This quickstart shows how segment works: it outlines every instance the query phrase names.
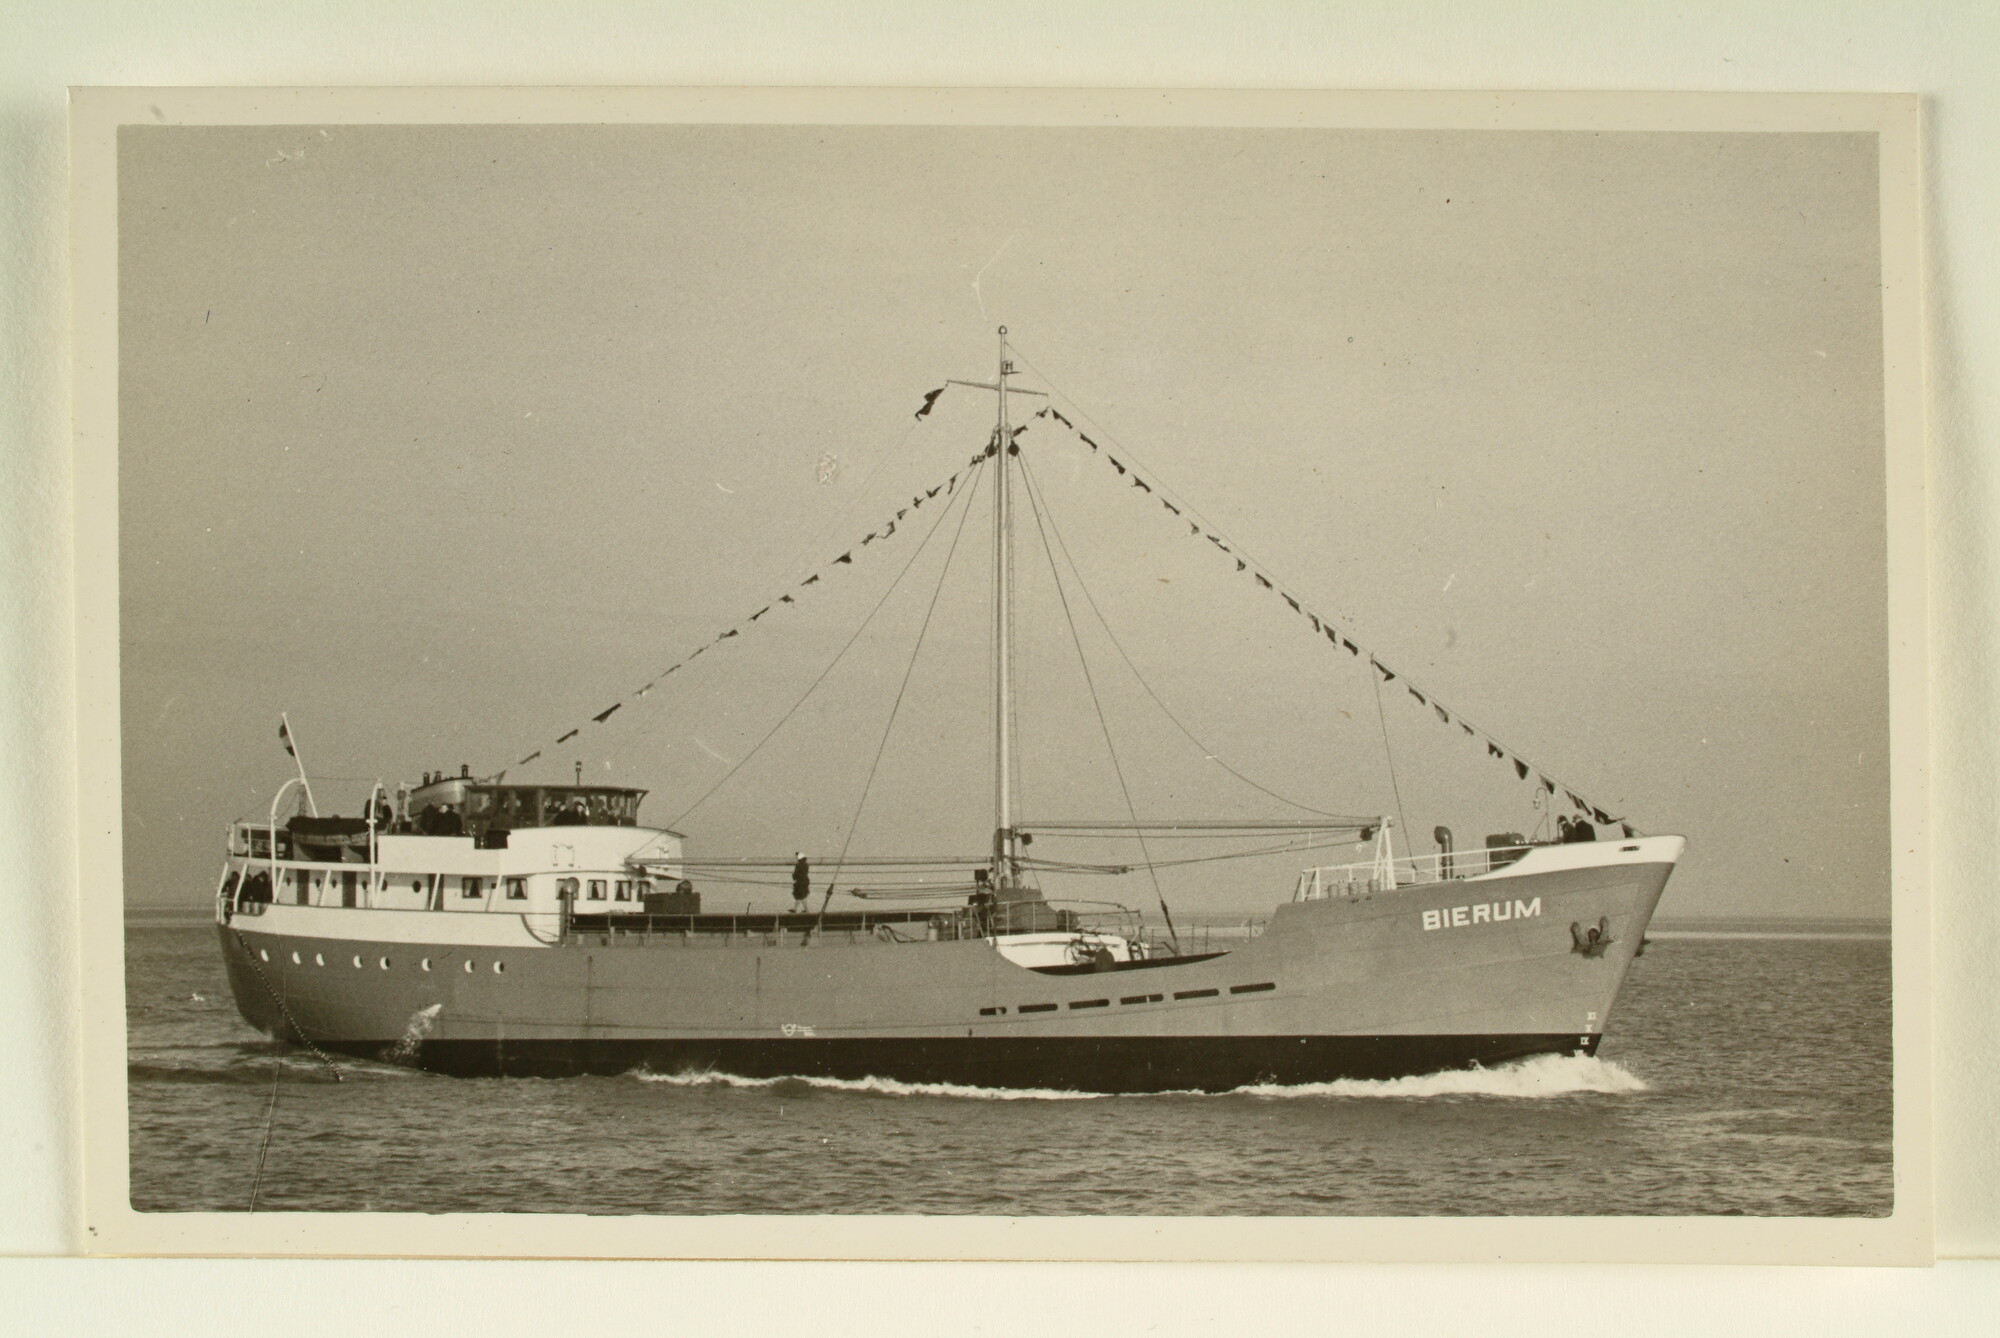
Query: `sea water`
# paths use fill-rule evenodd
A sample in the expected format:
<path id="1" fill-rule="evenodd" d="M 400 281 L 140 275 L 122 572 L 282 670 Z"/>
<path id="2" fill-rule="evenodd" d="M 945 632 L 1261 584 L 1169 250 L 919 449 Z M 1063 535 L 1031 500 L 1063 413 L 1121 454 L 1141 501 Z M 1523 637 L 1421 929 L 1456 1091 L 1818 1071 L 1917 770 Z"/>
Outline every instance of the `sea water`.
<path id="1" fill-rule="evenodd" d="M 563 1079 L 455 1079 L 335 1056 L 340 1081 L 310 1052 L 274 1046 L 237 1018 L 211 924 L 127 926 L 132 1203 L 140 1211 L 261 1210 L 707 1214 L 823 1213 L 1328 1215 L 1887 1214 L 1892 1207 L 1889 941 L 1878 937 L 1660 938 L 1634 966 L 1598 1058 L 1544 1057 L 1500 1068 L 1384 1080 L 1249 1088 L 1234 1093 L 1114 1096 L 905 1083 L 650 1073 Z"/>

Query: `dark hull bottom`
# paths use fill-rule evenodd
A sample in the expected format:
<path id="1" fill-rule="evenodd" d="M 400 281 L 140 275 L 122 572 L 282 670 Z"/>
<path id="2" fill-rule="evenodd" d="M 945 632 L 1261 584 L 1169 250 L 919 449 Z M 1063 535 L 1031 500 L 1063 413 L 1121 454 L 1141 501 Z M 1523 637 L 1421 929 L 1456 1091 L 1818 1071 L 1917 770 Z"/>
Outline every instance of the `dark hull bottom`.
<path id="1" fill-rule="evenodd" d="M 715 1072 L 750 1078 L 805 1077 L 890 1079 L 908 1083 L 1129 1093 L 1181 1090 L 1225 1091 L 1257 1084 L 1292 1085 L 1346 1079 L 1384 1079 L 1501 1063 L 1541 1054 L 1595 1054 L 1599 1037 L 1567 1033 L 1554 1035 L 1205 1037 L 696 1040 L 427 1041 L 413 1058 L 421 1069 L 466 1077 L 615 1075 L 641 1068 L 660 1074 Z M 334 1046 L 375 1060 L 389 1056 L 390 1044 Z"/>

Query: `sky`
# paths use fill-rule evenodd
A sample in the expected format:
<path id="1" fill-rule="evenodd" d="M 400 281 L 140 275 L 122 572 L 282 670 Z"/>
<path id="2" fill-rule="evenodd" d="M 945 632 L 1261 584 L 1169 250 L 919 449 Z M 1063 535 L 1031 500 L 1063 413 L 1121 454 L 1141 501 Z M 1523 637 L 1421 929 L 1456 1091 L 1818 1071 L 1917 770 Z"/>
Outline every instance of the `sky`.
<path id="1" fill-rule="evenodd" d="M 228 821 L 263 814 L 290 767 L 275 731 L 287 711 L 324 807 L 353 812 L 370 783 L 444 769 L 647 787 L 646 821 L 675 825 L 696 855 L 983 853 L 993 827 L 988 683 L 991 482 L 909 507 L 986 445 L 992 396 L 952 389 L 922 421 L 911 414 L 946 377 L 990 378 L 1003 321 L 1022 373 L 1103 449 L 1042 418 L 1019 439 L 1035 492 L 1016 491 L 1022 816 L 1210 818 L 1393 813 L 1419 853 L 1442 823 L 1465 845 L 1544 820 L 1487 737 L 1641 830 L 1689 838 L 1662 915 L 1887 915 L 1887 678 L 1881 338 L 1874 139 L 1855 135 L 825 127 L 126 127 L 120 142 L 120 569 L 127 902 L 195 906 L 212 894 Z M 1263 913 L 1327 852 L 1164 869 L 1159 890 L 1179 913 Z M 1251 578 L 1257 569 L 1400 675 L 1386 685 Z M 1050 893 L 1150 904 L 1156 889 L 1141 877 L 1057 880 Z M 1132 846 L 1047 838 L 1036 853 L 1102 861 Z M 1153 846 L 1162 860 L 1214 852 L 1213 843 Z M 1239 552 L 1189 535 L 1187 514 Z"/>

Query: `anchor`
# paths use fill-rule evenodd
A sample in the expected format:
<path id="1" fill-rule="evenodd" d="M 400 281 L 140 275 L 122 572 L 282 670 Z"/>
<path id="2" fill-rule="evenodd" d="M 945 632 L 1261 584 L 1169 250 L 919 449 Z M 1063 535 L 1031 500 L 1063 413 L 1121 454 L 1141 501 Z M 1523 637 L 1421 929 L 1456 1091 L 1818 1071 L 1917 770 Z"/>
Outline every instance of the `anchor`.
<path id="1" fill-rule="evenodd" d="M 1572 936 L 1572 951 L 1588 958 L 1601 957 L 1607 948 L 1617 941 L 1610 936 L 1608 917 L 1601 917 L 1596 925 L 1586 929 L 1579 922 L 1573 922 L 1570 928 Z"/>

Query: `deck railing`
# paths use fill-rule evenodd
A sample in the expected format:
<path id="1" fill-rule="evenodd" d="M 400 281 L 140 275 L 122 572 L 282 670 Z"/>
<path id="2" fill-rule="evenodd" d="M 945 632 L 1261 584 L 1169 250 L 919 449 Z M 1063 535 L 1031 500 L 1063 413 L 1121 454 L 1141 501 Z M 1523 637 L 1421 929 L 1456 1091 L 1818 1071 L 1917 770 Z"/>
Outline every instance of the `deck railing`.
<path id="1" fill-rule="evenodd" d="M 1145 941 L 1147 927 L 1138 911 L 1101 902 L 1023 902 L 984 907 L 955 906 L 937 909 L 895 909 L 827 914 L 770 912 L 741 914 L 635 913 L 580 916 L 572 908 L 560 927 L 562 936 L 612 945 L 638 945 L 650 942 L 765 942 L 773 945 L 828 940 L 876 939 L 886 943 L 967 941 L 1008 934 L 1041 932 L 1115 935 L 1137 944 Z"/>
<path id="2" fill-rule="evenodd" d="M 1481 876 L 1517 862 L 1533 846 L 1512 845 L 1399 857 L 1382 847 L 1376 858 L 1365 862 L 1307 868 L 1300 873 L 1294 896 L 1295 901 L 1379 894 L 1399 888 Z"/>

